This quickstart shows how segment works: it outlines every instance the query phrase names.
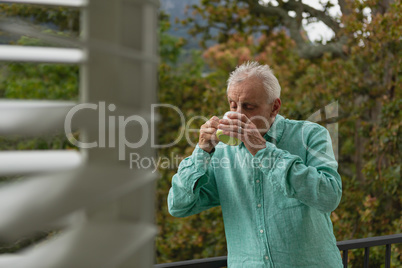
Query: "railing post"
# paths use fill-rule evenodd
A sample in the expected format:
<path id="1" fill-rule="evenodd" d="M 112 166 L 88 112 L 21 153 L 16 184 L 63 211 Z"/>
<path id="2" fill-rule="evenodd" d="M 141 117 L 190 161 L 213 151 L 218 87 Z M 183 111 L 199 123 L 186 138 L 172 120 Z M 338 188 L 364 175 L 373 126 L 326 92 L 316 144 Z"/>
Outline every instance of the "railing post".
<path id="1" fill-rule="evenodd" d="M 369 247 L 365 247 L 364 260 L 364 268 L 369 268 Z"/>
<path id="2" fill-rule="evenodd" d="M 347 268 L 348 264 L 348 250 L 343 250 L 343 264 L 344 268 Z"/>
<path id="3" fill-rule="evenodd" d="M 391 244 L 387 244 L 386 247 L 385 262 L 385 268 L 390 268 L 391 266 Z"/>

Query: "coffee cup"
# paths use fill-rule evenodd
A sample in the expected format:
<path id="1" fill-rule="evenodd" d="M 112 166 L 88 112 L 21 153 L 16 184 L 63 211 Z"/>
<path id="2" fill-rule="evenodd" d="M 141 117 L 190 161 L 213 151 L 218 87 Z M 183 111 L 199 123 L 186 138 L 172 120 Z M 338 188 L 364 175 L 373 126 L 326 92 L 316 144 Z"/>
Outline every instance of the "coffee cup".
<path id="1" fill-rule="evenodd" d="M 216 132 L 216 135 L 219 140 L 224 143 L 231 146 L 236 146 L 240 144 L 241 142 L 241 140 L 235 137 L 230 136 L 226 135 L 224 135 L 222 130 L 220 129 L 219 128 Z M 227 119 L 231 120 L 226 116 L 230 113 L 240 114 L 241 113 L 233 112 L 226 112 L 224 116 L 223 115 L 223 119 Z"/>

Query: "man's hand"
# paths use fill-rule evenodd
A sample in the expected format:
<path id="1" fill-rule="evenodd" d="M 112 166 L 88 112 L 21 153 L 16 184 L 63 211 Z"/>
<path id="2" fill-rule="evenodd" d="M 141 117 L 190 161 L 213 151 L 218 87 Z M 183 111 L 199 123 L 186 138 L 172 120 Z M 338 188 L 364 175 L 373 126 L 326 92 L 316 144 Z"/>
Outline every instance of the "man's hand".
<path id="1" fill-rule="evenodd" d="M 219 122 L 219 118 L 216 116 L 214 116 L 204 124 L 201 126 L 200 131 L 199 140 L 198 144 L 200 148 L 209 153 L 212 151 L 219 142 L 219 141 L 216 136 L 216 132 L 218 128 Z"/>
<path id="2" fill-rule="evenodd" d="M 228 113 L 227 116 L 230 119 L 223 119 L 219 120 L 218 128 L 223 130 L 223 134 L 234 137 L 239 138 L 244 144 L 249 151 L 253 156 L 260 150 L 266 147 L 266 140 L 262 136 L 256 126 L 252 121 L 248 119 L 246 115 L 238 113 Z"/>

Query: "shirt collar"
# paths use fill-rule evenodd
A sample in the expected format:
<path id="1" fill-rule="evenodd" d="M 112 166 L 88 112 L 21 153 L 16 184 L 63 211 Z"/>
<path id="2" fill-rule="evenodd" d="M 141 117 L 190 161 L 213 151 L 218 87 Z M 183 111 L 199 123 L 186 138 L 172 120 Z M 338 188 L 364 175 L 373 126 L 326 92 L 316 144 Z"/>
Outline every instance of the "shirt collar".
<path id="1" fill-rule="evenodd" d="M 283 134 L 284 128 L 284 117 L 279 114 L 277 114 L 275 118 L 274 122 L 271 126 L 268 132 L 263 136 L 265 140 L 276 144 L 279 143 L 281 138 Z M 242 141 L 239 146 L 241 147 L 245 145 L 244 144 Z"/>
<path id="2" fill-rule="evenodd" d="M 274 121 L 269 130 L 264 136 L 264 138 L 268 141 L 272 142 L 272 140 L 273 140 L 277 141 L 274 143 L 279 143 L 284 131 L 284 117 L 279 114 L 278 113 Z"/>

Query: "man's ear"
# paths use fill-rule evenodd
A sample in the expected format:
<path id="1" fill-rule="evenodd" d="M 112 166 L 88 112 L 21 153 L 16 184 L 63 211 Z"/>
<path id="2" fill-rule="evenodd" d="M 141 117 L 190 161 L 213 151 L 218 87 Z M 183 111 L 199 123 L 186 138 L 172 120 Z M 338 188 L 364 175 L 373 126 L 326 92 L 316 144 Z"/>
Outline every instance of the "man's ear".
<path id="1" fill-rule="evenodd" d="M 279 112 L 281 105 L 281 100 L 278 98 L 274 100 L 271 112 L 271 117 L 276 117 L 276 116 Z"/>

